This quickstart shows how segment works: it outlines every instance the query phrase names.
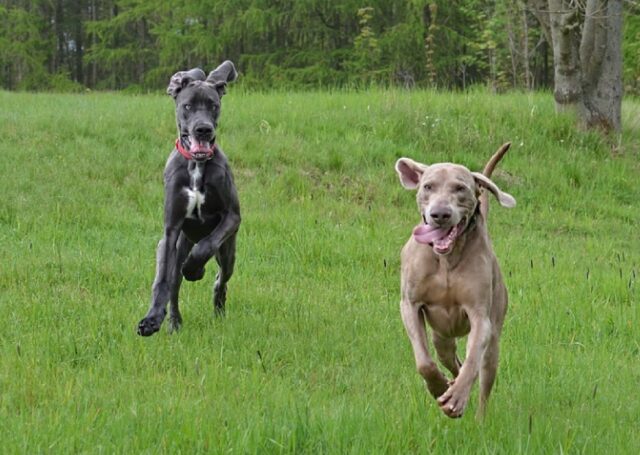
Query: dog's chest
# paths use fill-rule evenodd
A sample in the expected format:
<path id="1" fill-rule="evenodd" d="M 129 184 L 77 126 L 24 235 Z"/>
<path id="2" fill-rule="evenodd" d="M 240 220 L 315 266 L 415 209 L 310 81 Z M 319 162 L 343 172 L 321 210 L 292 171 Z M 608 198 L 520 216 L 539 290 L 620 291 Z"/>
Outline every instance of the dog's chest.
<path id="1" fill-rule="evenodd" d="M 186 218 L 202 220 L 202 208 L 205 202 L 205 193 L 203 180 L 205 163 L 196 163 L 194 167 L 189 169 L 189 175 L 190 181 L 189 186 L 184 188 L 187 197 Z"/>
<path id="2" fill-rule="evenodd" d="M 421 295 L 416 299 L 424 303 L 425 315 L 429 324 L 433 330 L 444 336 L 451 337 L 458 337 L 466 335 L 470 329 L 468 317 L 463 305 L 460 293 L 456 291 L 456 286 L 451 283 L 444 277 L 435 278 L 428 280 L 418 288 L 416 294 Z"/>
<path id="3" fill-rule="evenodd" d="M 469 301 L 469 297 L 473 297 L 473 290 L 469 288 L 467 278 L 451 271 L 444 265 L 436 261 L 428 261 L 424 260 L 417 263 L 412 267 L 405 270 L 406 283 L 412 283 L 408 288 L 408 298 L 414 302 L 421 302 L 424 306 L 425 315 L 431 328 L 443 336 L 452 337 L 459 337 L 467 334 L 469 330 L 469 321 L 462 302 Z"/>

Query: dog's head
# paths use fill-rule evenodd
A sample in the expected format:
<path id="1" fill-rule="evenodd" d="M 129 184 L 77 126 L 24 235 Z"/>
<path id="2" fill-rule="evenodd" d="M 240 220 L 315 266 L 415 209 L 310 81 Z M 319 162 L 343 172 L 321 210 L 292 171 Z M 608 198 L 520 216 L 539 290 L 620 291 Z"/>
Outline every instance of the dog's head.
<path id="1" fill-rule="evenodd" d="M 238 75 L 232 61 L 225 61 L 207 76 L 202 69 L 197 68 L 187 71 L 180 71 L 173 75 L 167 88 L 167 93 L 174 98 L 176 105 L 176 120 L 179 134 L 182 145 L 192 156 L 196 160 L 206 160 L 213 155 L 217 123 L 220 113 L 221 99 L 224 94 L 227 83 L 234 81 Z"/>
<path id="2" fill-rule="evenodd" d="M 516 201 L 512 196 L 501 191 L 495 183 L 483 174 L 471 171 L 464 166 L 448 163 L 441 163 L 426 165 L 407 158 L 400 158 L 395 167 L 399 175 L 402 186 L 408 189 L 417 189 L 417 202 L 424 223 L 414 229 L 413 233 L 415 241 L 431 245 L 436 254 L 445 255 L 452 251 L 456 241 L 465 231 L 477 209 L 481 188 L 485 188 L 495 196 L 502 206 L 514 208 Z"/>

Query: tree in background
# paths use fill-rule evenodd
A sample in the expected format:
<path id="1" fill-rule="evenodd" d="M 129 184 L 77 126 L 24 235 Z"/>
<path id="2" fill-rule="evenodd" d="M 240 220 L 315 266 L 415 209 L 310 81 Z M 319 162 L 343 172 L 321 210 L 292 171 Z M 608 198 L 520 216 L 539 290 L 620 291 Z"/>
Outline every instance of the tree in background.
<path id="1" fill-rule="evenodd" d="M 588 0 L 581 2 L 574 0 L 528 0 L 545 33 L 552 43 L 554 59 L 554 96 L 558 110 L 575 110 L 582 125 L 587 128 L 597 128 L 607 132 L 621 130 L 621 106 L 623 93 L 622 74 L 622 46 L 623 4 L 622 0 Z"/>
<path id="2" fill-rule="evenodd" d="M 132 89 L 150 86 L 147 79 L 149 75 L 159 64 L 159 50 L 156 39 L 153 35 L 154 28 L 162 16 L 171 12 L 167 2 L 160 2 L 156 0 L 129 0 L 119 1 L 92 0 L 91 14 L 95 17 L 86 24 L 91 43 L 86 53 L 86 61 L 91 68 L 90 86 L 99 89 Z"/>
<path id="3" fill-rule="evenodd" d="M 16 89 L 36 87 L 40 85 L 42 89 L 47 87 L 46 81 L 48 73 L 45 63 L 47 54 L 46 50 L 47 42 L 41 37 L 40 30 L 43 26 L 41 18 L 27 9 L 21 8 L 8 8 L 0 5 L 0 76 L 3 82 L 3 86 L 10 89 Z"/>
<path id="4" fill-rule="evenodd" d="M 242 74 L 242 84 L 254 88 L 307 88 L 375 85 L 467 90 L 472 85 L 486 85 L 496 91 L 546 88 L 553 84 L 554 72 L 549 0 L 514 0 L 506 3 L 489 0 L 253 0 L 183 0 L 176 2 L 161 0 L 0 0 L 0 87 L 32 90 L 125 89 L 136 91 L 163 90 L 169 77 L 177 70 L 198 66 L 207 68 L 224 59 L 233 59 Z M 640 56 L 638 52 L 640 22 L 636 0 L 627 0 L 624 7 L 629 16 L 624 34 L 625 82 L 628 92 L 640 93 Z M 590 22 L 579 5 L 605 5 L 605 0 L 565 0 L 563 4 L 578 10 L 576 26 L 571 33 L 580 33 Z M 599 31 L 599 20 L 594 19 L 592 28 Z M 544 18 L 541 26 L 535 16 Z"/>
<path id="5" fill-rule="evenodd" d="M 354 50 L 355 58 L 352 63 L 351 67 L 357 74 L 361 74 L 362 78 L 365 82 L 370 79 L 375 79 L 375 75 L 380 66 L 380 49 L 377 38 L 370 25 L 373 18 L 374 10 L 372 7 L 364 7 L 357 11 L 358 20 L 360 28 L 360 33 L 354 38 Z"/>
<path id="6" fill-rule="evenodd" d="M 629 13 L 624 18 L 623 41 L 623 77 L 626 93 L 636 94 L 640 94 L 640 2 L 626 4 Z"/>
<path id="7" fill-rule="evenodd" d="M 434 40 L 437 29 L 437 12 L 438 8 L 436 3 L 430 3 L 423 7 L 423 20 L 426 30 L 425 38 L 426 68 L 430 85 L 436 85 L 436 71 L 434 63 L 434 56 L 435 52 L 434 47 Z M 463 75 L 463 87 L 465 86 L 464 77 Z"/>

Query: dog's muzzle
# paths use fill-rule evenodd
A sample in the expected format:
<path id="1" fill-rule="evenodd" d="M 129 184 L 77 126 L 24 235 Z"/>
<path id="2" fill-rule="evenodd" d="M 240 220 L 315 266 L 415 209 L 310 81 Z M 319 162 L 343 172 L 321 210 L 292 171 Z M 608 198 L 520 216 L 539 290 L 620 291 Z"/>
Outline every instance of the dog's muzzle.
<path id="1" fill-rule="evenodd" d="M 215 153 L 216 145 L 214 141 L 199 140 L 191 136 L 184 138 L 178 138 L 176 141 L 176 148 L 182 156 L 189 160 L 204 161 L 211 159 Z"/>

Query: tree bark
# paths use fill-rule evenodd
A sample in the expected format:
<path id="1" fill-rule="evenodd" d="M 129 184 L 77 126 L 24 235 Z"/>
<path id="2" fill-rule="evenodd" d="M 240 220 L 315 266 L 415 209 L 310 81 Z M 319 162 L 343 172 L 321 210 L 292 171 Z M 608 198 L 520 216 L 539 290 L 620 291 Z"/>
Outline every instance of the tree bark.
<path id="1" fill-rule="evenodd" d="M 577 10 L 570 9 L 564 0 L 548 0 L 551 37 L 554 59 L 554 96 L 558 110 L 564 110 L 575 107 L 580 103 L 582 95 L 581 82 L 579 45 L 580 31 L 579 15 Z"/>
<path id="2" fill-rule="evenodd" d="M 588 127 L 599 127 L 607 131 L 612 130 L 618 131 L 621 127 L 621 106 L 623 93 L 622 74 L 622 0 L 588 0 L 587 8 L 580 49 L 580 56 L 584 97 L 584 110 L 582 117 Z"/>
<path id="3" fill-rule="evenodd" d="M 582 10 L 579 3 L 572 0 L 547 0 L 546 5 L 544 0 L 529 0 L 528 4 L 540 22 L 546 35 L 551 38 L 554 62 L 554 95 L 557 111 L 574 110 L 582 126 L 588 129 L 595 128 L 608 132 L 621 130 L 621 107 L 623 91 L 622 78 L 622 0 L 587 0 Z"/>
<path id="4" fill-rule="evenodd" d="M 74 80 L 81 84 L 85 84 L 86 83 L 84 75 L 84 64 L 83 60 L 84 56 L 84 16 L 85 2 L 77 0 L 77 1 L 73 3 L 73 9 L 71 12 L 73 19 L 73 36 L 74 40 L 73 59 L 73 69 L 72 74 Z"/>
<path id="5" fill-rule="evenodd" d="M 525 86 L 527 90 L 532 90 L 533 88 L 531 81 L 530 59 L 529 44 L 528 22 L 526 12 L 523 8 L 522 12 L 523 32 L 523 54 L 524 72 Z"/>

